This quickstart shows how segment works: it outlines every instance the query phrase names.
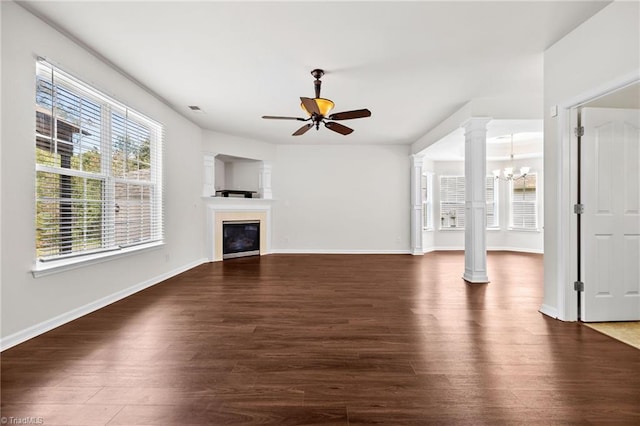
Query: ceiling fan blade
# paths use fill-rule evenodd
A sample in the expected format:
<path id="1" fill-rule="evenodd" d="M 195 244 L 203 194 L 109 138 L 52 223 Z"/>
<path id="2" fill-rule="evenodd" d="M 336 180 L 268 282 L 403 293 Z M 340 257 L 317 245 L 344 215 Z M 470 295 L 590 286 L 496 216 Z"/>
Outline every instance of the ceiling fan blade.
<path id="1" fill-rule="evenodd" d="M 353 132 L 353 129 L 350 128 L 345 126 L 338 123 L 331 122 L 327 122 L 326 124 L 325 122 L 325 127 L 343 135 L 347 135 Z"/>
<path id="2" fill-rule="evenodd" d="M 304 106 L 309 113 L 314 114 L 321 115 L 320 111 L 317 104 L 314 99 L 304 97 L 300 97 L 301 101 Z"/>
<path id="3" fill-rule="evenodd" d="M 355 110 L 335 113 L 330 115 L 328 118 L 330 120 L 344 120 L 371 117 L 371 112 L 367 109 L 358 109 L 360 110 Z"/>
<path id="4" fill-rule="evenodd" d="M 295 117 L 274 116 L 262 116 L 263 119 L 273 119 L 286 120 L 290 120 L 307 121 L 308 119 L 301 118 Z"/>
<path id="5" fill-rule="evenodd" d="M 314 124 L 310 123 L 308 124 L 307 124 L 298 129 L 297 131 L 292 134 L 292 136 L 298 136 L 303 134 L 309 130 L 313 125 Z"/>

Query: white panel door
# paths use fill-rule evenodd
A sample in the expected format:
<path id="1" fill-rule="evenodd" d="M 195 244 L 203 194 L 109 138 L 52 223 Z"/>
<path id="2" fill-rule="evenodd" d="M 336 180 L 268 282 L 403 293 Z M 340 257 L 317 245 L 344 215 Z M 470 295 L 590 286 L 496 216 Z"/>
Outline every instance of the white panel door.
<path id="1" fill-rule="evenodd" d="M 581 318 L 586 322 L 640 320 L 640 110 L 604 108 L 584 108 L 581 113 L 581 122 L 584 128 L 582 143 L 581 189 L 584 212 L 582 216 L 582 267 L 584 287 Z"/>

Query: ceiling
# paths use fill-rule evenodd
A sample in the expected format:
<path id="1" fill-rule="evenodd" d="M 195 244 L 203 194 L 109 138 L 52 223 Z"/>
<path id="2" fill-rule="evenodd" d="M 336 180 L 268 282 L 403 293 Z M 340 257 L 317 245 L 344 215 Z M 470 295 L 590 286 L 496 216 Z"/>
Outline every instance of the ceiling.
<path id="1" fill-rule="evenodd" d="M 543 90 L 542 67 L 543 51 L 605 6 L 609 1 L 450 2 L 345 2 L 264 2 L 68 1 L 22 1 L 23 6 L 77 40 L 167 102 L 173 108 L 203 128 L 272 143 L 411 144 L 472 99 L 498 98 L 507 94 L 524 102 L 539 102 Z M 322 128 L 299 137 L 290 136 L 301 124 L 294 121 L 262 120 L 261 115 L 302 116 L 299 96 L 313 97 L 313 78 L 309 72 L 316 67 L 325 70 L 321 95 L 336 102 L 335 112 L 369 107 L 373 117 L 341 122 L 356 130 L 347 137 Z M 189 104 L 201 107 L 200 113 L 189 110 Z"/>

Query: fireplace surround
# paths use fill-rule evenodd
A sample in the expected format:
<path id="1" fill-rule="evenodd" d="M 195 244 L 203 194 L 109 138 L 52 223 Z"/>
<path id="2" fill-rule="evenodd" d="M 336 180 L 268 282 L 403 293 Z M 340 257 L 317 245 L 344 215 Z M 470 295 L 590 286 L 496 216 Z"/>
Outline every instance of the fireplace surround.
<path id="1" fill-rule="evenodd" d="M 270 253 L 271 241 L 271 209 L 270 200 L 215 197 L 203 197 L 205 202 L 207 225 L 205 241 L 208 261 L 223 261 L 223 222 L 256 222 L 260 224 L 259 239 L 259 254 L 264 255 Z"/>

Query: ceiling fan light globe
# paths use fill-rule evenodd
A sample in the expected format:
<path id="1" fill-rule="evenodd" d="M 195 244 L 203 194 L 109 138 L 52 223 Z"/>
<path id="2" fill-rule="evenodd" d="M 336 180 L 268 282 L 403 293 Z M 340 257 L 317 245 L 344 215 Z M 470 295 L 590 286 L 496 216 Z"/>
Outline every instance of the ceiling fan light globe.
<path id="1" fill-rule="evenodd" d="M 334 108 L 334 104 L 331 100 L 323 98 L 313 98 L 322 116 L 327 117 L 330 111 Z M 309 116 L 313 115 L 305 108 L 304 103 L 301 103 L 301 109 Z"/>

